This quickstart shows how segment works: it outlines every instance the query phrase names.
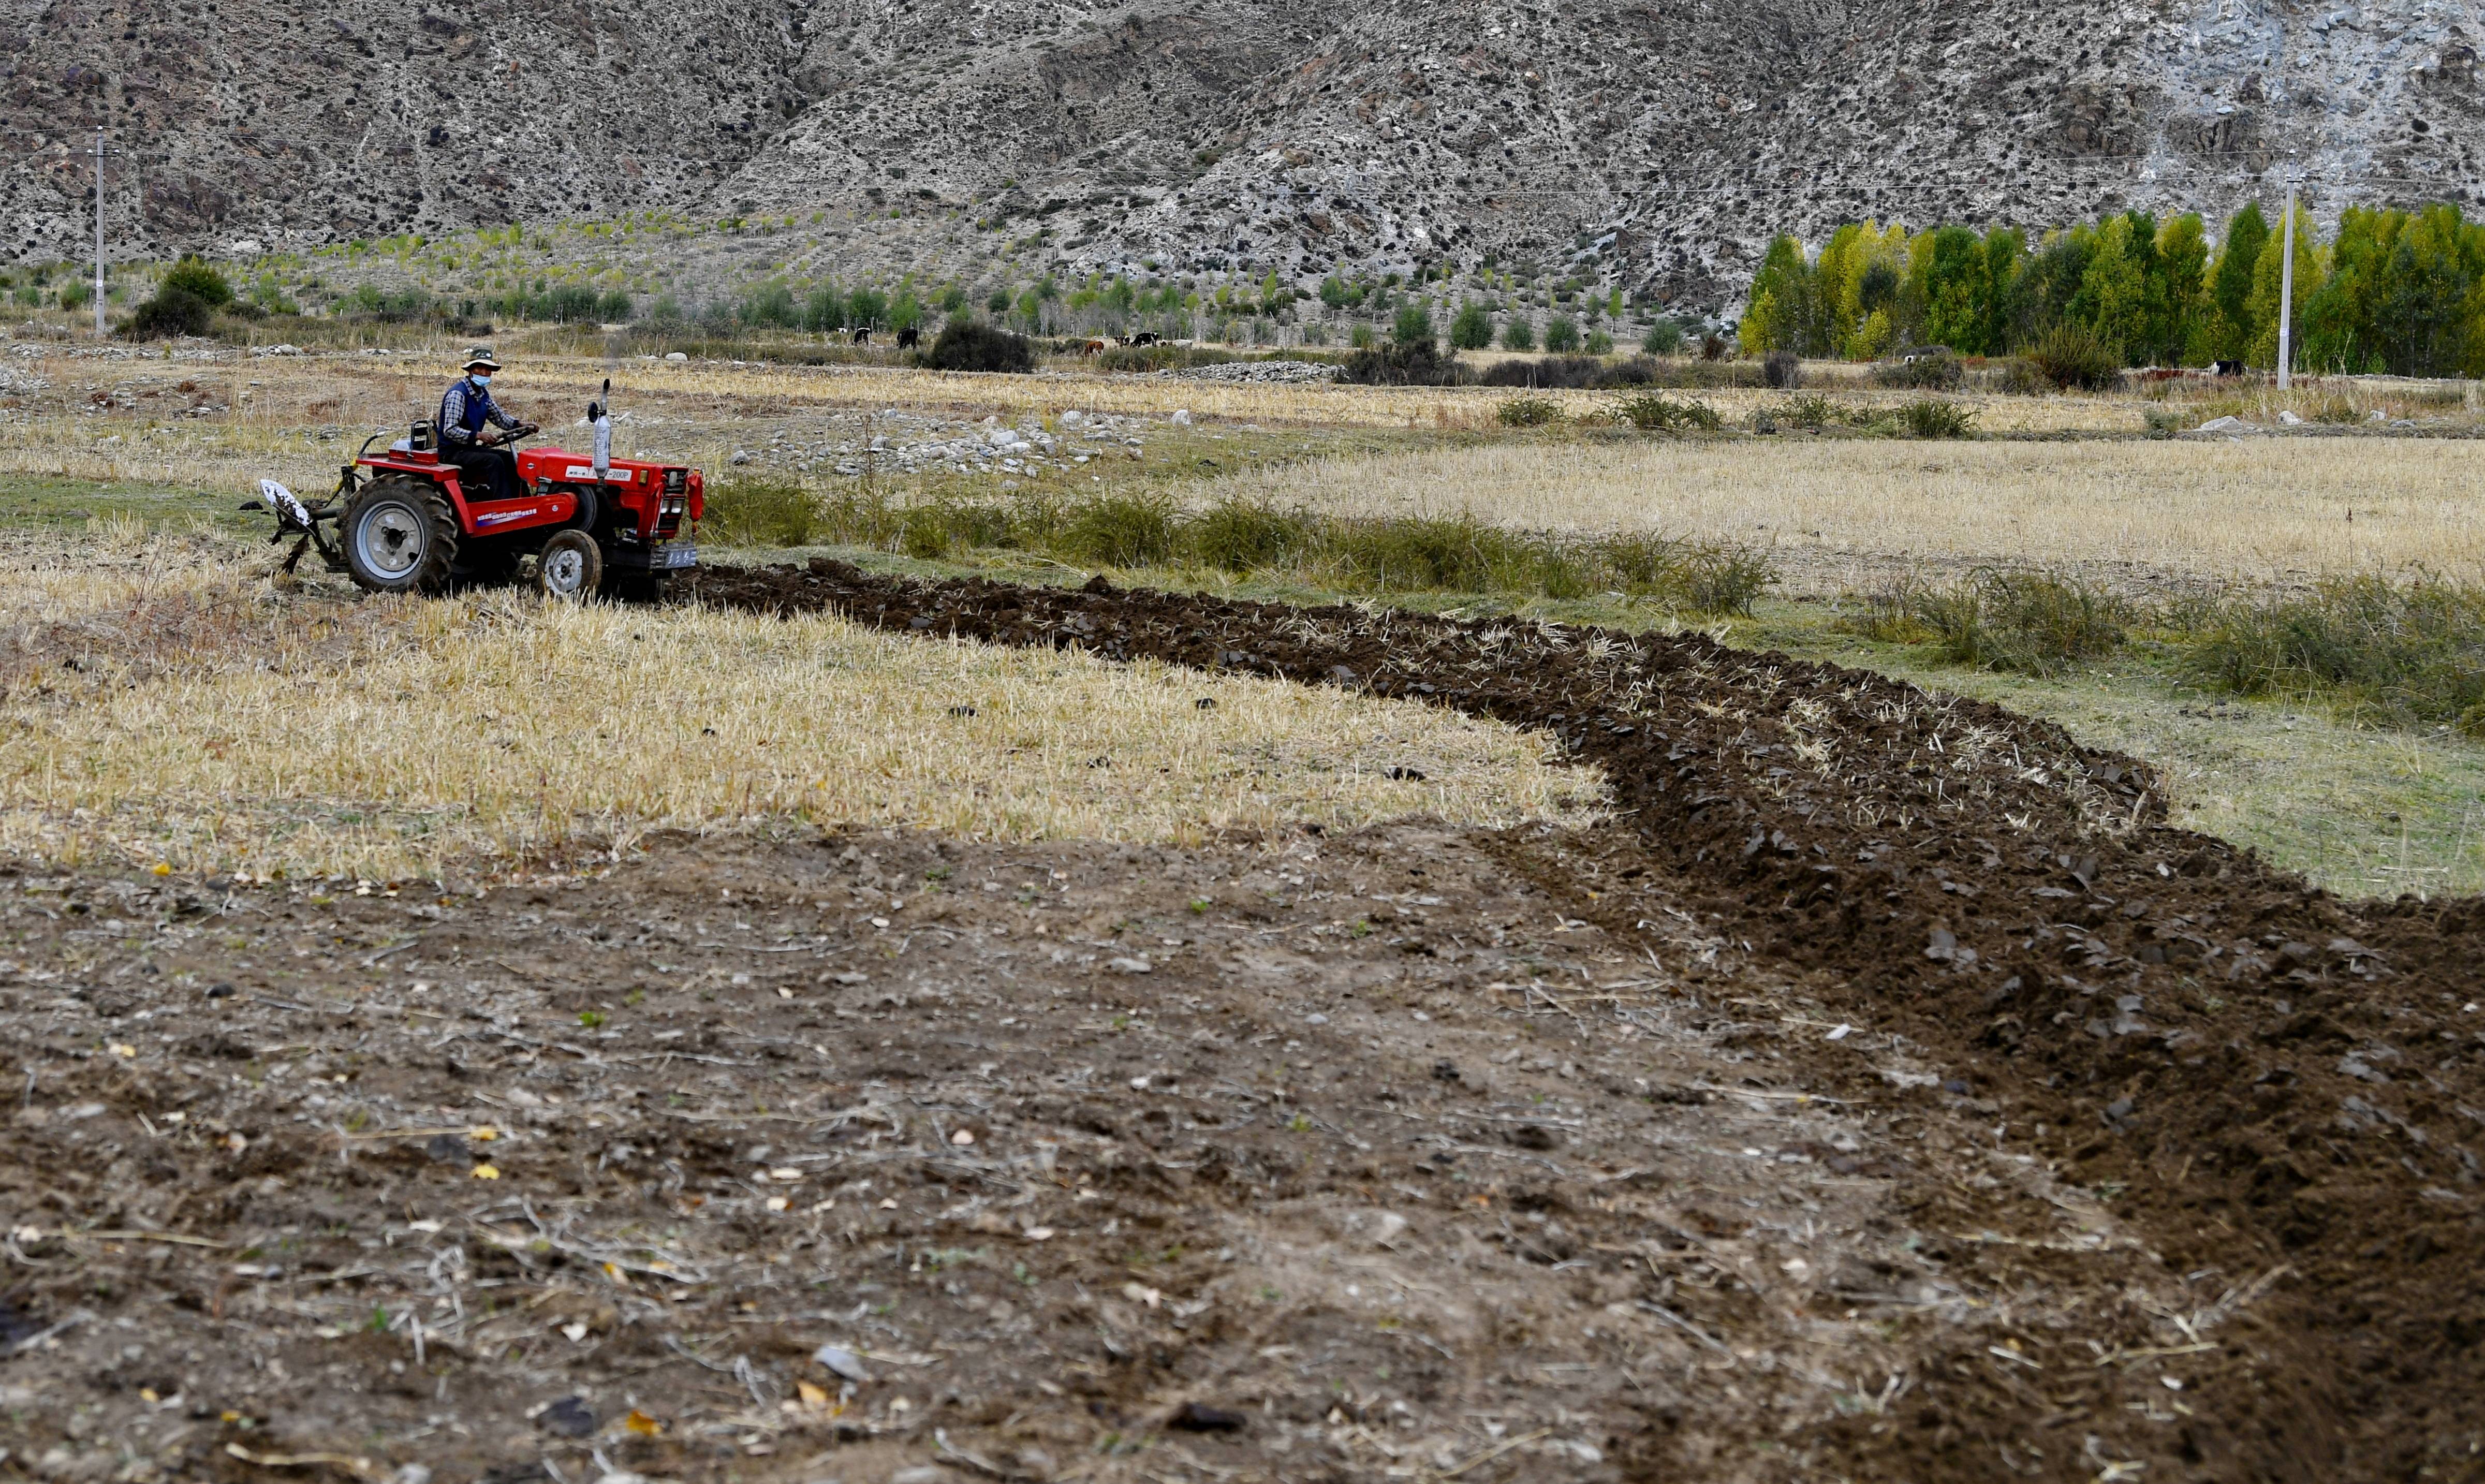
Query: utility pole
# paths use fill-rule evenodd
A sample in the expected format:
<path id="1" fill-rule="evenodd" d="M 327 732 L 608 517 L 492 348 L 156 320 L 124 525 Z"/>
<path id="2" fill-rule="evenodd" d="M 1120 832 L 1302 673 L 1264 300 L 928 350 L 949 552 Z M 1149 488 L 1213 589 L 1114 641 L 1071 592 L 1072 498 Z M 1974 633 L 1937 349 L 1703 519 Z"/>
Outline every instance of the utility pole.
<path id="1" fill-rule="evenodd" d="M 95 278 L 93 298 L 96 335 L 99 340 L 107 334 L 103 249 L 104 239 L 103 216 L 104 208 L 104 131 L 98 124 L 94 148 L 95 175 Z"/>
<path id="2" fill-rule="evenodd" d="M 2296 212 L 2296 177 L 2292 159 L 2289 164 L 2287 202 L 2283 218 L 2283 235 L 2281 264 L 2281 299 L 2278 344 L 2278 388 L 2282 391 L 2289 389 L 2291 382 L 2291 298 L 2294 257 L 2294 235 L 2293 219 Z"/>

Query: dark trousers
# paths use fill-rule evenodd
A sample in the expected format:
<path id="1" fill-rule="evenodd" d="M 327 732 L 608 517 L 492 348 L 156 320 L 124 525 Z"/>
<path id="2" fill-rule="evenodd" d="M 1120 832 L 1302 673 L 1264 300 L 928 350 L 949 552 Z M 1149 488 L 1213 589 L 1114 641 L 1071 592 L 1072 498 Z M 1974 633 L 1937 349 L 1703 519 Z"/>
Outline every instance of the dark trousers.
<path id="1" fill-rule="evenodd" d="M 459 470 L 461 489 L 469 501 L 515 499 L 524 493 L 519 483 L 515 456 L 505 449 L 462 446 L 451 443 L 444 446 L 440 454 L 441 460 Z"/>

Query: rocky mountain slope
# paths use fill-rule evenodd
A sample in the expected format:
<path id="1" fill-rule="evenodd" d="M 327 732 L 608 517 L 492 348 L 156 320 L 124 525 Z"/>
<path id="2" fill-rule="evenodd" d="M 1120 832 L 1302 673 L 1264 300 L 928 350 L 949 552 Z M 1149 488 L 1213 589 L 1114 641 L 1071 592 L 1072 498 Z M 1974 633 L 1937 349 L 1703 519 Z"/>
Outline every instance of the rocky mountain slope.
<path id="1" fill-rule="evenodd" d="M 76 256 L 88 232 L 86 148 L 98 122 L 113 135 L 111 224 L 123 255 L 300 244 L 380 233 L 664 208 L 698 217 L 791 213 L 821 261 L 969 270 L 1009 249 L 1077 268 L 1232 268 L 1315 278 L 1338 261 L 1376 271 L 1490 254 L 1711 307 L 1734 298 L 1765 235 L 1867 215 L 2050 223 L 2124 206 L 2224 211 L 2250 195 L 2272 201 L 2291 150 L 2317 206 L 2463 196 L 2473 178 L 2480 124 L 2476 14 L 2445 0 L 2308 6 L 2258 0 L 2076 1 L 2001 9 L 1945 0 L 1436 0 L 1422 6 L 1289 0 L 1152 0 L 1084 7 L 1031 0 L 893 0 L 886 6 L 743 0 L 400 8 L 369 0 L 0 0 L 0 243 L 18 261 Z"/>

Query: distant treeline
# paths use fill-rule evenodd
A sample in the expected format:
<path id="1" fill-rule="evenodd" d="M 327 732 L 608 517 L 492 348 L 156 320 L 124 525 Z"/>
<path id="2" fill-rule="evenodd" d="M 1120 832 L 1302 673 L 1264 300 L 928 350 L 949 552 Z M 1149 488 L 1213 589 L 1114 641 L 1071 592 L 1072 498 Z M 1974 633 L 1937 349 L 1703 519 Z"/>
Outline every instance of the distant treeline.
<path id="1" fill-rule="evenodd" d="M 2197 213 L 2165 220 L 2137 210 L 2048 233 L 2032 248 L 2019 229 L 1940 226 L 1919 233 L 1871 222 L 1841 227 L 1815 255 L 1790 235 L 1773 239 L 1754 282 L 1739 336 L 1745 349 L 1869 359 L 1910 345 L 1943 344 L 1963 354 L 2007 354 L 2030 349 L 2065 325 L 2089 332 L 2126 365 L 2203 365 L 2219 359 L 2276 366 L 2282 243 L 2256 204 L 2236 212 L 2214 245 Z M 2294 351 L 2297 370 L 2430 375 L 2485 375 L 2485 223 L 2467 223 L 2456 205 L 2438 204 L 2416 210 L 2348 208 L 2330 241 L 2320 241 L 2301 206 L 2296 219 Z"/>

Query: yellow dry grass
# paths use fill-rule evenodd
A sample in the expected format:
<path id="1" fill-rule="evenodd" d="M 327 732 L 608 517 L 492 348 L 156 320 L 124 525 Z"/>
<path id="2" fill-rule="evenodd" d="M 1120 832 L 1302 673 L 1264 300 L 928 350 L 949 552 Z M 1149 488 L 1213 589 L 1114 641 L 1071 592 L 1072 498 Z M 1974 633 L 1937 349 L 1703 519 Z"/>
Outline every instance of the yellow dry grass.
<path id="1" fill-rule="evenodd" d="M 0 852 L 58 864 L 92 860 L 408 879 L 619 848 L 648 830 L 724 831 L 789 825 L 906 824 L 979 838 L 1088 838 L 1180 842 L 1312 821 L 1334 829 L 1415 813 L 1481 823 L 1584 817 L 1598 805 L 1598 781 L 1552 761 L 1539 739 L 1432 708 L 1310 688 L 1058 654 L 928 644 L 813 617 L 790 621 L 709 611 L 553 606 L 510 592 L 436 600 L 369 600 L 280 591 L 234 569 L 238 552 L 209 536 L 148 537 L 134 526 L 99 533 L 100 553 L 17 541 L 0 606 L 6 696 L 0 702 Z M 1424 782 L 1384 779 L 1388 764 L 1413 764 Z"/>
<path id="2" fill-rule="evenodd" d="M 1310 463 L 1250 473 L 1191 489 L 1194 500 L 1236 494 L 1346 513 L 1467 512 L 1495 523 L 1547 530 L 1639 530 L 1776 541 L 1780 546 L 1948 561 L 2125 563 L 2164 572 L 2253 581 L 2418 563 L 2460 577 L 2485 576 L 2485 503 L 2476 495 L 2474 445 L 2456 440 L 2273 438 L 2060 443 L 1934 443 L 1872 441 L 1516 443 Z"/>

